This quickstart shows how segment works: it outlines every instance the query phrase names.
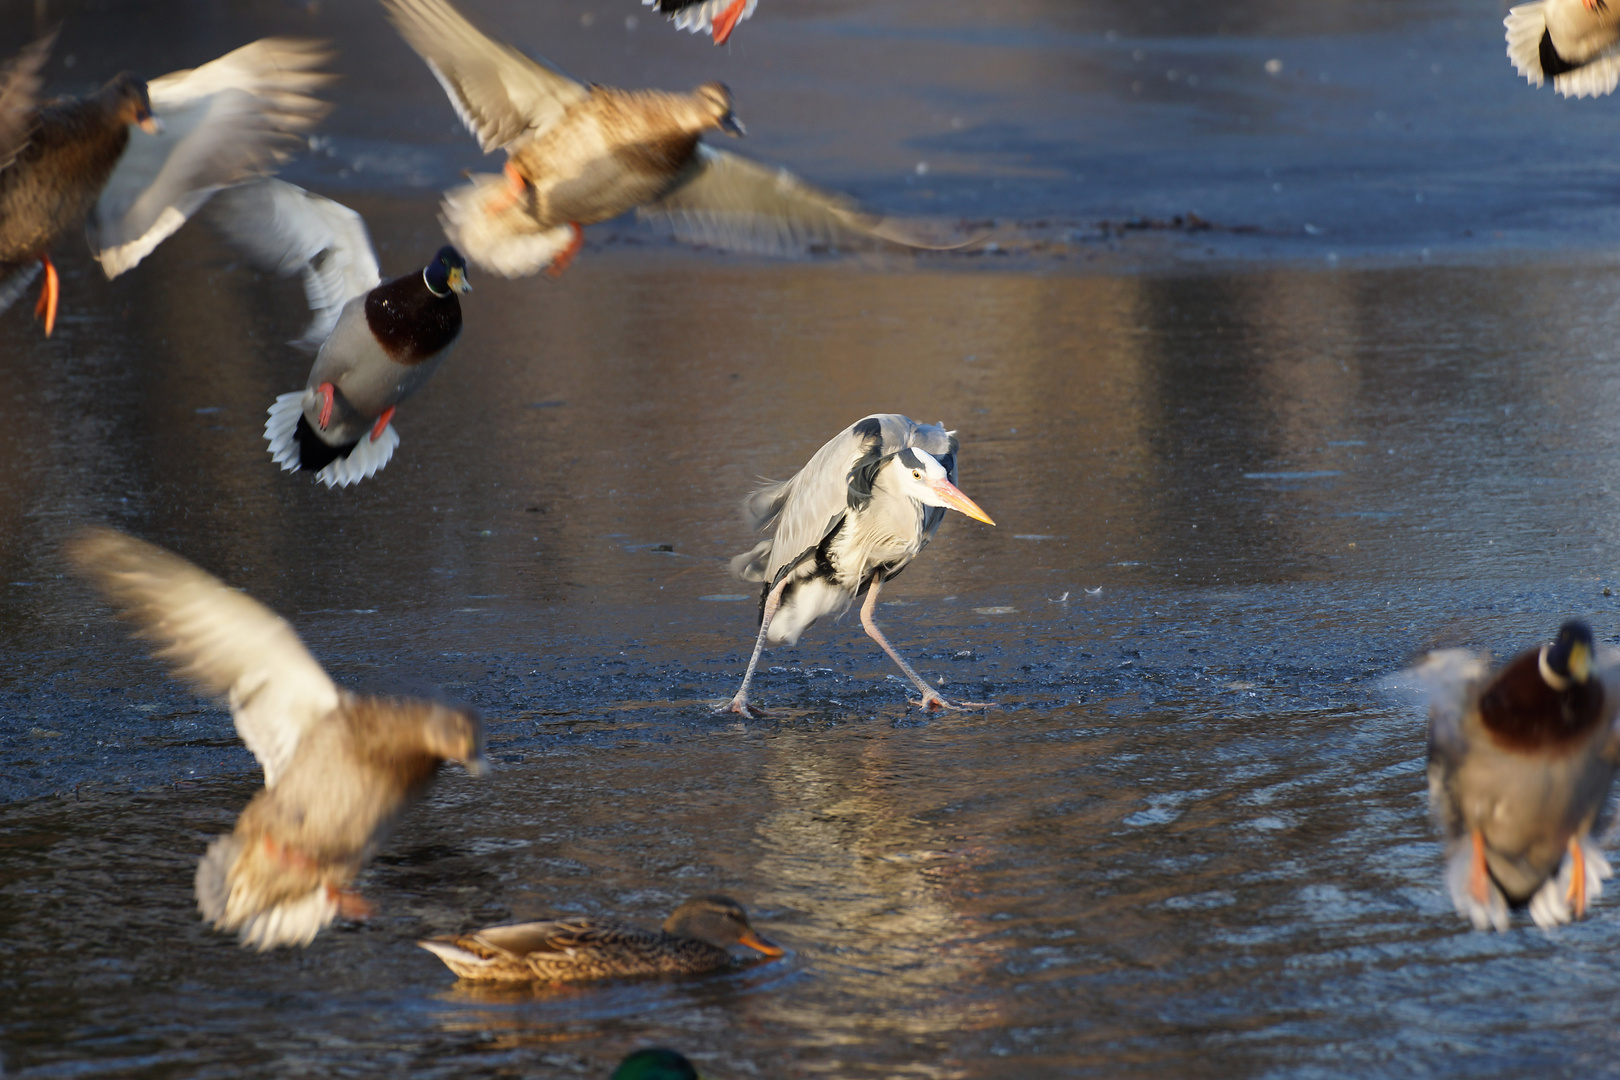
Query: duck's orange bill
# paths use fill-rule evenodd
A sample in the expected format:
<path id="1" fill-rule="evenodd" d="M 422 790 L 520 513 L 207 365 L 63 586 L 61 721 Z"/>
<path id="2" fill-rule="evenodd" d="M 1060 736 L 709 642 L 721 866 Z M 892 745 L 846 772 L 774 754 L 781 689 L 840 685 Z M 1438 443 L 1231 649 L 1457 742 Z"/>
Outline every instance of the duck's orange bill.
<path id="1" fill-rule="evenodd" d="M 995 522 L 975 503 L 946 478 L 929 482 L 931 488 L 949 508 L 959 511 L 970 517 L 994 526 Z"/>
<path id="2" fill-rule="evenodd" d="M 745 931 L 738 940 L 740 944 L 755 950 L 768 957 L 775 958 L 785 955 L 785 950 L 759 935 L 750 929 Z"/>

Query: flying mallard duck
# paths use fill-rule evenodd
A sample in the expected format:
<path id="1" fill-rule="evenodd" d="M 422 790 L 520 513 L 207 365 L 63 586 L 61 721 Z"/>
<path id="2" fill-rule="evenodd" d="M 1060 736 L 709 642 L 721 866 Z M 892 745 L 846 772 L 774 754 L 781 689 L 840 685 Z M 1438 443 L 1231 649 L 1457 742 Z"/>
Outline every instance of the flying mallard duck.
<path id="1" fill-rule="evenodd" d="M 1591 629 L 1579 621 L 1565 622 L 1554 642 L 1525 652 L 1492 675 L 1481 656 L 1465 650 L 1441 650 L 1396 680 L 1416 684 L 1429 698 L 1429 782 L 1431 805 L 1448 844 L 1447 884 L 1458 911 L 1480 929 L 1507 930 L 1510 906 L 1527 906 L 1536 924 L 1546 927 L 1579 919 L 1612 870 L 1592 836 L 1599 831 L 1620 751 L 1615 722 L 1620 709 L 1620 656 L 1596 657 Z"/>
<path id="2" fill-rule="evenodd" d="M 772 958 L 784 955 L 784 950 L 757 934 L 751 927 L 743 906 L 724 896 L 703 896 L 686 901 L 665 921 L 661 931 L 651 931 L 635 925 L 583 917 L 490 927 L 468 934 L 421 940 L 418 944 L 441 958 L 454 973 L 465 980 L 491 982 L 574 982 L 667 975 L 694 975 L 714 971 L 730 964 L 730 948 L 740 944 Z"/>
<path id="3" fill-rule="evenodd" d="M 90 247 L 109 279 L 135 266 L 220 189 L 274 169 L 301 144 L 301 137 L 329 108 L 310 93 L 332 77 L 313 71 L 331 55 L 314 42 L 264 38 L 200 67 L 145 82 L 126 72 L 118 75 L 90 97 L 37 102 L 41 70 L 55 35 L 40 39 L 22 51 L 0 75 L 0 312 L 17 299 L 43 267 L 46 279 L 35 314 L 44 318 L 47 337 L 54 329 L 60 282 L 47 250 L 64 231 L 86 217 Z"/>
<path id="4" fill-rule="evenodd" d="M 1549 77 L 1559 95 L 1575 98 L 1603 96 L 1613 92 L 1620 83 L 1620 14 L 1605 0 L 1540 0 L 1511 8 L 1505 20 L 1508 55 L 1517 71 L 1538 88 Z"/>
<path id="5" fill-rule="evenodd" d="M 69 555 L 151 636 L 164 644 L 159 654 L 177 663 L 179 674 L 208 695 L 228 701 L 238 733 L 264 771 L 264 786 L 242 812 L 232 832 L 216 838 L 199 864 L 195 884 L 199 909 L 217 929 L 236 932 L 242 943 L 263 950 L 280 945 L 306 945 L 338 914 L 364 918 L 370 906 L 348 887 L 406 808 L 427 789 L 443 760 L 460 760 L 474 775 L 484 770 L 482 721 L 471 711 L 423 701 L 361 697 L 336 687 L 286 622 L 250 598 L 167 551 L 109 529 L 86 530 L 70 547 Z"/>
<path id="6" fill-rule="evenodd" d="M 304 390 L 280 395 L 271 407 L 264 432 L 274 461 L 286 471 L 309 470 L 327 487 L 355 484 L 385 467 L 400 439 L 391 422 L 398 405 L 419 390 L 450 353 L 463 325 L 458 294 L 470 291 L 465 262 L 453 247 L 444 246 L 424 269 L 384 282 L 363 219 L 352 209 L 283 181 L 268 178 L 225 192 L 217 201 L 215 220 L 257 263 L 280 274 L 300 273 L 314 318 L 298 344 L 319 350 Z"/>
<path id="7" fill-rule="evenodd" d="M 636 209 L 642 217 L 664 221 L 682 240 L 755 253 L 788 254 L 825 246 L 889 244 L 925 248 L 954 247 L 965 241 L 939 245 L 923 235 L 916 223 L 865 214 L 843 197 L 818 191 L 789 174 L 704 145 L 699 137 L 710 128 L 742 135 L 726 86 L 710 82 L 687 94 L 623 90 L 582 83 L 483 35 L 444 0 L 381 0 L 394 23 L 442 84 L 457 112 L 486 153 L 503 148 L 508 156 L 503 176 L 484 175 L 446 194 L 442 218 L 447 234 L 474 263 L 508 277 L 528 276 L 545 267 L 554 277 L 566 269 L 583 242 L 582 228 Z"/>
<path id="8" fill-rule="evenodd" d="M 685 29 L 692 33 L 710 32 L 716 46 L 725 44 L 737 24 L 752 16 L 758 0 L 642 0 L 644 6 L 651 6 L 664 15 L 679 29 Z"/>

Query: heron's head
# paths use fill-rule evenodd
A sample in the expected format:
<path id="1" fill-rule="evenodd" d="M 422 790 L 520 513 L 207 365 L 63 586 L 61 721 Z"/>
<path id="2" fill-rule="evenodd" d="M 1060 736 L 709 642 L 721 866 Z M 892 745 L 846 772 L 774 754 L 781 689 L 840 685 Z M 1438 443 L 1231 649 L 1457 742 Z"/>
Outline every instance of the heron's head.
<path id="1" fill-rule="evenodd" d="M 1541 661 L 1542 673 L 1548 684 L 1561 691 L 1570 683 L 1585 684 L 1591 676 L 1595 649 L 1593 633 L 1585 623 L 1573 619 L 1563 624 L 1555 641 L 1542 649 Z"/>
<path id="2" fill-rule="evenodd" d="M 129 72 L 122 72 L 109 81 L 101 93 L 112 102 L 111 106 L 120 123 L 134 125 L 150 135 L 161 131 L 161 124 L 152 114 L 147 86 L 145 82 Z"/>
<path id="3" fill-rule="evenodd" d="M 712 124 L 731 135 L 740 137 L 746 133 L 743 126 L 733 113 L 731 90 L 723 83 L 711 82 L 701 85 L 696 92 L 696 96 L 707 113 Z"/>
<path id="4" fill-rule="evenodd" d="M 925 505 L 956 510 L 991 525 L 996 524 L 984 511 L 950 481 L 947 469 L 930 454 L 916 447 L 906 447 L 893 457 L 888 466 L 901 493 Z"/>

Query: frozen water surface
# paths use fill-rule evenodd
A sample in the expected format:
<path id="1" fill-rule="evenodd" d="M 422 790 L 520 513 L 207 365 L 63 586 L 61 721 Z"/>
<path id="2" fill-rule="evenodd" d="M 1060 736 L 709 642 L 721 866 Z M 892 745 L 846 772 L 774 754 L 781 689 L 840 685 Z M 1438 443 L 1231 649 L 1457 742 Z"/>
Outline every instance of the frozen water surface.
<path id="1" fill-rule="evenodd" d="M 1525 88 L 1502 58 L 1499 5 L 1471 3 L 928 3 L 766 0 L 726 50 L 669 30 L 631 0 L 538 4 L 467 0 L 475 16 L 586 79 L 679 87 L 724 77 L 753 135 L 738 147 L 886 209 L 994 221 L 1012 254 L 758 262 L 684 250 L 627 221 L 600 227 L 562 280 L 507 282 L 476 274 L 460 350 L 396 419 L 403 442 L 386 472 L 344 493 L 276 472 L 259 438 L 266 405 L 305 379 L 298 287 L 253 276 L 205 228 L 189 227 L 133 273 L 108 285 L 73 240 L 60 245 L 64 313 L 46 342 L 18 304 L 0 327 L 0 1057 L 16 1076 L 603 1076 L 628 1049 L 654 1041 L 686 1049 L 712 1077 L 1474 1076 L 1603 1070 L 1615 1056 L 1616 906 L 1559 933 L 1474 934 L 1451 912 L 1424 803 L 1422 720 L 1370 684 L 1431 646 L 1521 647 L 1578 614 L 1616 641 L 1620 491 L 1613 186 L 1616 102 L 1567 103 Z M 177 687 L 60 561 L 63 537 L 98 520 L 171 547 L 284 612 L 345 685 L 470 700 L 489 716 L 496 771 L 481 782 L 450 769 L 360 881 L 378 916 L 325 933 L 307 950 L 251 955 L 199 923 L 190 891 L 195 858 L 253 793 L 259 775 L 224 714 Z M 783 477 L 844 424 L 881 409 L 959 428 L 962 486 L 1001 523 L 993 529 L 954 514 L 879 612 L 895 643 L 950 692 L 1001 703 L 988 712 L 922 717 L 853 618 L 820 626 L 764 660 L 756 694 L 781 720 L 740 723 L 707 712 L 734 689 L 752 639 L 753 596 L 725 575 L 724 559 L 750 545 L 736 507 L 757 476 Z M 56 85 L 191 65 L 265 32 L 331 36 L 344 74 L 320 148 L 289 175 L 366 213 L 388 274 L 417 267 L 437 245 L 434 188 L 483 163 L 429 76 L 369 4 L 59 4 L 0 2 L 0 45 L 9 52 L 60 19 Z M 555 912 L 659 919 L 685 895 L 715 889 L 740 897 L 790 956 L 709 979 L 533 995 L 462 988 L 414 937 Z M 1193 232 L 1116 227 L 1191 213 L 1221 228 Z"/>

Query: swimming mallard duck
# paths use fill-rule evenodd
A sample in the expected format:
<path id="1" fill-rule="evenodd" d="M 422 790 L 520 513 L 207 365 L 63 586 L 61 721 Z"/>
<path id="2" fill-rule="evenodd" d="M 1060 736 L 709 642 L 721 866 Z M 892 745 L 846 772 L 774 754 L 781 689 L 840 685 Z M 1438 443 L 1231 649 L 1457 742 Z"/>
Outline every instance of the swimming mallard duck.
<path id="1" fill-rule="evenodd" d="M 425 268 L 383 283 L 364 220 L 352 209 L 283 181 L 267 178 L 221 194 L 213 217 L 261 266 L 285 274 L 300 273 L 314 317 L 299 344 L 319 350 L 304 390 L 280 395 L 270 409 L 264 432 L 274 461 L 286 471 L 311 470 L 328 487 L 354 484 L 385 467 L 400 439 L 391 422 L 397 406 L 421 388 L 451 351 L 463 324 L 458 294 L 470 291 L 465 262 L 453 247 L 443 247 Z"/>
<path id="2" fill-rule="evenodd" d="M 715 45 L 725 44 L 736 25 L 752 16 L 758 0 L 642 0 L 644 6 L 651 6 L 664 15 L 679 29 L 685 29 L 692 33 L 710 32 Z"/>
<path id="3" fill-rule="evenodd" d="M 576 982 L 664 975 L 694 975 L 714 971 L 730 963 L 730 947 L 740 944 L 772 958 L 784 955 L 784 950 L 754 932 L 741 905 L 725 896 L 702 896 L 684 902 L 665 922 L 660 932 L 629 924 L 583 917 L 489 927 L 472 933 L 421 940 L 418 944 L 441 958 L 460 978 L 475 981 L 517 982 L 522 981 Z"/>
<path id="4" fill-rule="evenodd" d="M 865 214 L 842 197 L 818 191 L 788 174 L 703 145 L 699 137 L 710 128 L 742 135 L 727 87 L 710 82 L 687 94 L 624 90 L 584 84 L 483 35 L 444 0 L 382 0 L 394 23 L 442 84 L 459 116 L 486 151 L 506 150 L 505 177 L 485 175 L 446 194 L 442 218 L 447 234 L 476 264 L 511 278 L 546 269 L 555 277 L 566 268 L 583 243 L 582 228 L 637 208 L 641 216 L 665 221 L 681 239 L 729 249 L 768 253 L 798 252 L 821 246 L 884 243 L 917 247 L 960 246 L 932 243 L 911 223 Z"/>
<path id="5" fill-rule="evenodd" d="M 1620 12 L 1603 0 L 1541 0 L 1511 8 L 1505 20 L 1508 56 L 1518 72 L 1537 88 L 1549 77 L 1561 96 L 1576 98 L 1602 96 L 1613 92 L 1620 83 Z"/>
<path id="6" fill-rule="evenodd" d="M 46 281 L 35 314 L 44 317 L 47 337 L 54 329 L 60 281 L 47 249 L 67 229 L 85 218 L 91 248 L 109 279 L 133 267 L 180 226 L 218 190 L 275 168 L 301 144 L 301 137 L 328 109 L 309 92 L 331 79 L 312 70 L 330 56 L 314 43 L 284 39 L 259 40 L 194 70 L 176 72 L 148 82 L 122 72 L 88 98 L 37 102 L 40 75 L 53 38 L 47 36 L 24 49 L 0 76 L 0 312 L 16 299 L 43 267 Z"/>
<path id="7" fill-rule="evenodd" d="M 676 1051 L 664 1048 L 646 1048 L 627 1055 L 612 1074 L 611 1080 L 702 1080 L 702 1076 L 685 1056 Z"/>
<path id="8" fill-rule="evenodd" d="M 1429 694 L 1429 782 L 1431 805 L 1448 843 L 1447 883 L 1457 909 L 1479 928 L 1507 929 L 1510 905 L 1527 905 L 1536 924 L 1546 927 L 1580 918 L 1612 872 L 1595 839 L 1620 753 L 1615 721 L 1620 709 L 1620 656 L 1596 657 L 1591 629 L 1579 621 L 1564 623 L 1555 641 L 1524 653 L 1490 676 L 1482 657 L 1462 649 L 1437 652 L 1407 674 Z"/>
<path id="9" fill-rule="evenodd" d="M 242 812 L 233 831 L 214 840 L 198 867 L 194 888 L 205 919 L 262 951 L 278 945 L 306 945 L 338 914 L 364 918 L 370 906 L 348 887 L 405 809 L 427 789 L 443 760 L 458 760 L 475 774 L 485 769 L 482 722 L 474 712 L 437 703 L 357 696 L 335 686 L 286 622 L 250 598 L 167 551 L 109 529 L 83 532 L 69 547 L 70 558 L 102 587 L 149 636 L 164 643 L 160 654 L 178 664 L 178 674 L 210 696 L 228 700 L 238 733 L 264 771 L 264 786 Z"/>

